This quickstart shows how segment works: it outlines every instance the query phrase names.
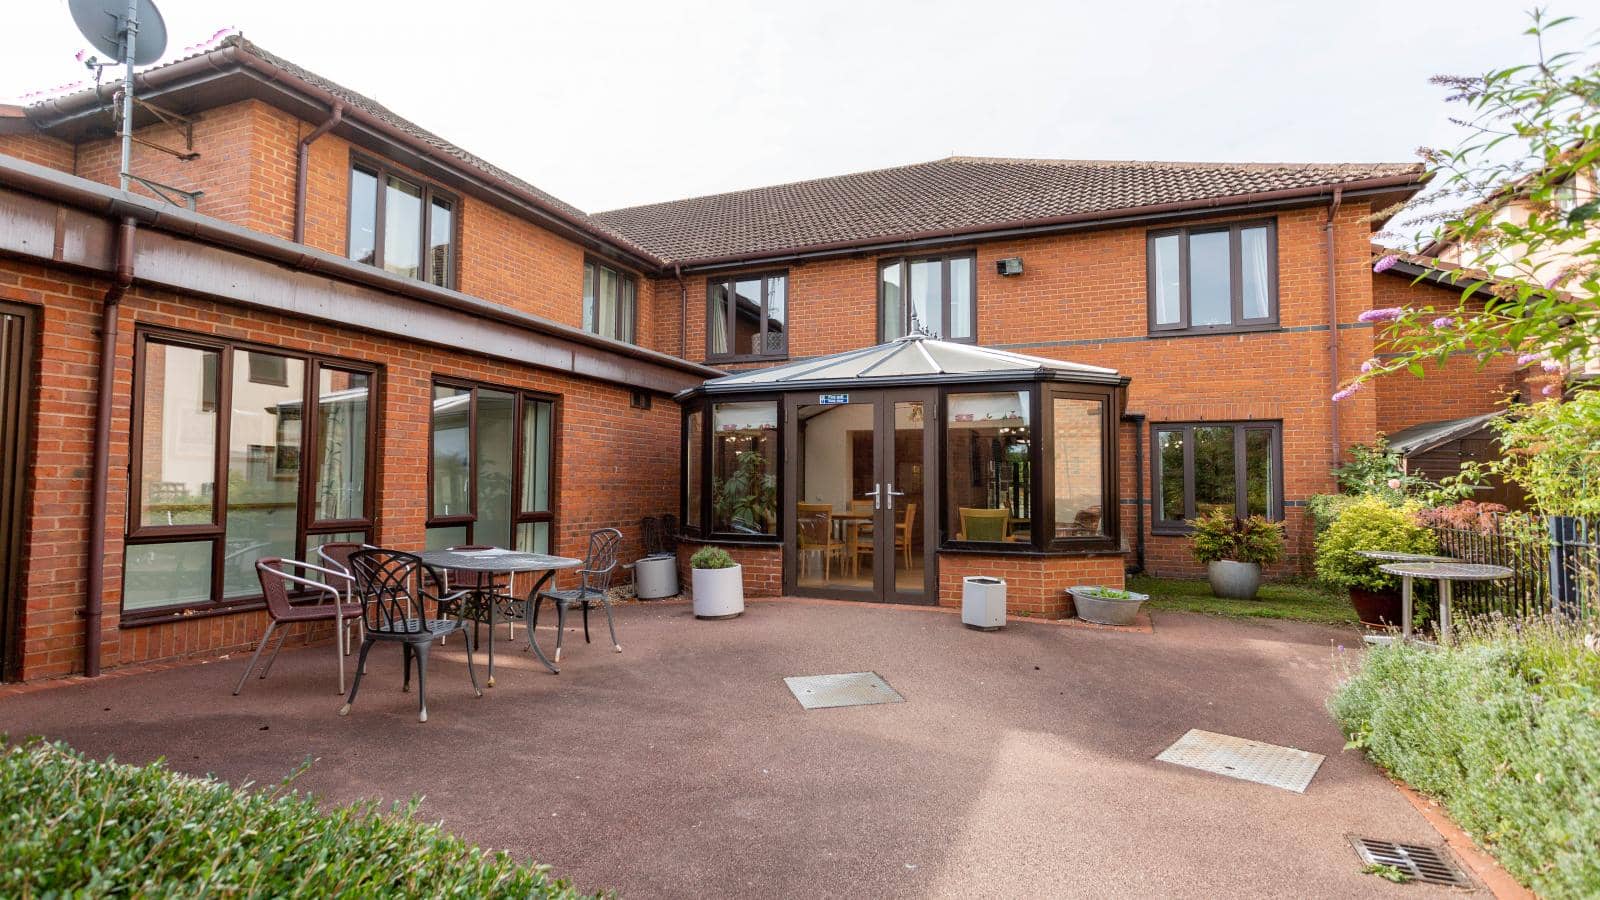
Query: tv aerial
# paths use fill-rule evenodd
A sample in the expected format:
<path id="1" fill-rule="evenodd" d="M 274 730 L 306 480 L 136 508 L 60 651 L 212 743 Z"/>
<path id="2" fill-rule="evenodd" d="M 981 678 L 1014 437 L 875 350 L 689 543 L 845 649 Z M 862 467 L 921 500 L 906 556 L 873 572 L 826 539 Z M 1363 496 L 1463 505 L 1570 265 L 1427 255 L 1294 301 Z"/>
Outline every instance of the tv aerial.
<path id="1" fill-rule="evenodd" d="M 133 123 L 134 89 L 134 69 L 136 65 L 147 65 L 158 61 L 166 50 L 167 33 L 164 21 L 152 0 L 68 0 L 69 10 L 80 32 L 94 48 L 116 61 L 103 64 L 93 59 L 87 61 L 88 66 L 99 69 L 120 64 L 125 67 L 122 103 L 120 188 L 125 191 L 129 190 Z"/>

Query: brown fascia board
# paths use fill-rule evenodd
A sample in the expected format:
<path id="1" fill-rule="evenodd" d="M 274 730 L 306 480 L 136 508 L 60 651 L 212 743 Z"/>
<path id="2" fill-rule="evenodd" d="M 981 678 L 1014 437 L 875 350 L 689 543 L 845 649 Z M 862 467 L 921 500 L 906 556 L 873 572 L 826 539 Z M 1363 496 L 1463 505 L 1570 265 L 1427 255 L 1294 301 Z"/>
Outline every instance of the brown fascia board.
<path id="1" fill-rule="evenodd" d="M 239 47 L 230 45 L 136 75 L 136 90 L 151 100 L 216 87 L 208 101 L 196 107 L 184 105 L 189 113 L 224 104 L 235 94 L 261 99 L 302 118 L 315 121 L 326 119 L 335 103 L 344 105 L 343 121 L 336 130 L 346 137 L 361 137 L 380 142 L 379 152 L 413 168 L 448 172 L 456 183 L 447 185 L 505 205 L 568 238 L 637 269 L 659 275 L 666 271 L 666 262 L 629 241 L 576 218 L 517 185 L 498 179 L 412 134 L 367 113 L 363 109 Z M 64 126 L 80 126 L 103 113 L 119 83 L 107 83 L 88 90 L 44 101 L 25 110 L 35 129 L 46 133 Z M 217 85 L 218 80 L 241 74 L 249 76 L 248 84 L 237 86 Z"/>
<path id="2" fill-rule="evenodd" d="M 681 371 L 705 379 L 727 374 L 721 370 L 648 349 L 610 339 L 455 291 L 398 275 L 299 244 L 136 195 L 0 153 L 0 185 L 75 207 L 111 220 L 134 219 L 143 227 L 219 246 L 296 269 L 420 300 L 520 329 L 526 329 L 558 339 Z"/>

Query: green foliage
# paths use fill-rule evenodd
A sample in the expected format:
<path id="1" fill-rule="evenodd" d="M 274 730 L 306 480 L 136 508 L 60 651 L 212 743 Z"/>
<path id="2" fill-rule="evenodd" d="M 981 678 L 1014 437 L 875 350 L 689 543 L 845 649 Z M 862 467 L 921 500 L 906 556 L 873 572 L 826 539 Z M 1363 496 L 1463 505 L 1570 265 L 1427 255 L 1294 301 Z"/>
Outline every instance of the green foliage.
<path id="1" fill-rule="evenodd" d="M 1600 390 L 1580 390 L 1569 401 L 1547 400 L 1521 409 L 1515 414 L 1501 417 L 1493 422 L 1504 450 L 1500 459 L 1485 464 L 1484 468 L 1521 486 L 1534 508 L 1545 515 L 1600 516 Z"/>
<path id="2" fill-rule="evenodd" d="M 1080 592 L 1094 598 L 1112 600 L 1130 600 L 1135 599 L 1133 592 L 1125 590 L 1114 589 L 1106 587 L 1092 587 Z"/>
<path id="3" fill-rule="evenodd" d="M 1361 869 L 1364 874 L 1372 874 L 1394 883 L 1401 884 L 1409 882 L 1411 877 L 1396 866 L 1384 864 L 1368 864 Z"/>
<path id="4" fill-rule="evenodd" d="M 1209 514 L 1194 521 L 1191 539 L 1193 557 L 1202 564 L 1223 560 L 1265 565 L 1277 562 L 1283 555 L 1285 540 L 1282 528 L 1259 515 L 1241 519 L 1220 510 L 1215 510 Z"/>
<path id="5" fill-rule="evenodd" d="M 1407 497 L 1422 491 L 1430 486 L 1428 482 L 1403 470 L 1401 456 L 1389 448 L 1386 439 L 1380 437 L 1372 444 L 1354 444 L 1347 449 L 1350 459 L 1333 470 L 1337 482 L 1344 492 L 1361 496 L 1376 496 L 1394 505 L 1402 503 Z"/>
<path id="6" fill-rule="evenodd" d="M 1313 524 L 1314 536 L 1319 538 L 1344 509 L 1360 498 L 1353 494 L 1316 494 L 1307 499 L 1306 507 Z"/>
<path id="7" fill-rule="evenodd" d="M 1128 589 L 1149 595 L 1148 609 L 1177 610 L 1238 618 L 1267 618 L 1352 626 L 1358 622 L 1353 608 L 1346 598 L 1313 584 L 1285 582 L 1263 584 L 1255 600 L 1238 600 L 1215 597 L 1208 583 L 1202 580 L 1164 579 L 1141 576 L 1128 579 Z"/>
<path id="8" fill-rule="evenodd" d="M 777 488 L 775 475 L 767 471 L 767 460 L 763 453 L 756 451 L 741 451 L 736 454 L 734 472 L 729 477 L 716 479 L 713 490 L 713 508 L 717 521 L 735 529 L 759 533 L 772 533 L 777 504 Z"/>
<path id="9" fill-rule="evenodd" d="M 1358 556 L 1359 551 L 1388 551 L 1418 554 L 1436 554 L 1438 548 L 1436 536 L 1431 530 L 1417 523 L 1416 516 L 1420 507 L 1413 502 L 1397 508 L 1376 497 L 1362 497 L 1349 504 L 1317 540 L 1315 565 L 1318 577 L 1326 583 L 1345 588 L 1357 587 L 1372 590 L 1392 589 L 1397 579 L 1378 570 L 1380 563 Z"/>
<path id="10" fill-rule="evenodd" d="M 727 551 L 720 547 L 714 546 L 703 546 L 690 557 L 691 568 L 700 569 L 719 569 L 732 568 L 737 564 Z"/>
<path id="11" fill-rule="evenodd" d="M 241 896 L 260 897 L 400 896 L 533 898 L 578 896 L 566 882 L 550 879 L 544 867 L 522 865 L 504 852 L 486 853 L 415 817 L 416 803 L 382 812 L 373 802 L 321 811 L 313 797 L 288 790 L 288 782 L 271 791 L 238 791 L 224 783 L 175 774 L 158 763 L 140 767 L 88 759 L 63 745 L 35 742 L 7 747 L 0 755 L 0 820 L 6 839 L 0 842 L 0 896 Z"/>
<path id="12" fill-rule="evenodd" d="M 1541 896 L 1557 899 L 1600 896 L 1600 704 L 1600 654 L 1592 648 L 1596 638 L 1573 625 L 1547 622 L 1465 623 L 1452 647 L 1437 650 L 1402 644 L 1373 648 L 1329 703 L 1353 746 L 1362 748 L 1380 765 L 1419 790 L 1440 800 L 1456 821 L 1495 854 L 1508 871 Z"/>

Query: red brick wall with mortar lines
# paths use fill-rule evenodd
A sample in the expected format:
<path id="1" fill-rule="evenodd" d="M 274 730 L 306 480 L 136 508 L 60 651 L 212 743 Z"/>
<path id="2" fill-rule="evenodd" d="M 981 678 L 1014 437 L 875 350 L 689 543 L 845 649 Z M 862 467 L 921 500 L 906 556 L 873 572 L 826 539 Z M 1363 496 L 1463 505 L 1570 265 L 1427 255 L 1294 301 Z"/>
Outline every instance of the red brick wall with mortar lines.
<path id="1" fill-rule="evenodd" d="M 783 569 L 781 548 L 776 546 L 751 546 L 719 545 L 742 567 L 745 597 L 774 597 L 783 595 Z M 692 572 L 689 561 L 693 554 L 706 544 L 687 539 L 679 541 L 678 554 L 680 586 L 685 594 L 692 594 Z"/>
<path id="2" fill-rule="evenodd" d="M 27 134 L 0 134 L 0 153 L 12 156 L 60 171 L 71 172 L 74 164 L 75 151 L 71 144 L 45 135 Z"/>
<path id="3" fill-rule="evenodd" d="M 1007 614 L 1054 619 L 1065 618 L 1071 611 L 1071 603 L 1064 590 L 1075 585 L 1095 585 L 1123 588 L 1126 563 L 1121 554 L 1089 556 L 1006 556 L 943 552 L 939 559 L 939 603 L 947 607 L 960 607 L 963 595 L 963 579 L 972 576 L 1002 577 L 1007 583 Z"/>
<path id="4" fill-rule="evenodd" d="M 147 324 L 382 365 L 375 540 L 401 547 L 420 547 L 424 538 L 431 378 L 437 374 L 559 394 L 556 476 L 558 493 L 556 551 L 581 556 L 589 530 L 615 524 L 625 531 L 624 559 L 638 556 L 639 518 L 676 511 L 679 417 L 671 403 L 657 403 L 652 411 L 631 410 L 629 391 L 570 376 L 138 287 L 123 300 L 118 343 L 106 557 L 106 613 L 101 637 L 105 667 L 246 648 L 266 623 L 261 612 L 184 619 L 175 623 L 124 629 L 119 627 L 122 545 L 128 497 L 127 473 L 135 325 Z M 41 307 L 33 481 L 26 518 L 23 678 L 32 680 L 81 670 L 83 651 L 82 609 L 100 305 L 106 282 L 9 260 L 0 262 L 0 297 Z"/>

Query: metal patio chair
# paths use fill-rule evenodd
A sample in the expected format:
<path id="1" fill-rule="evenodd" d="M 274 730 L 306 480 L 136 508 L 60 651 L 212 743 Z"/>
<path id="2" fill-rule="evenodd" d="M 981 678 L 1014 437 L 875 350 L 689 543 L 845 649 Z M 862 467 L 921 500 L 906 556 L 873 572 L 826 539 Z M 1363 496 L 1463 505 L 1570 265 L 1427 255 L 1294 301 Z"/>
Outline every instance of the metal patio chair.
<path id="1" fill-rule="evenodd" d="M 349 555 L 365 629 L 354 682 L 344 705 L 338 711 L 342 717 L 350 712 L 365 673 L 367 656 L 373 645 L 380 642 L 401 643 L 404 663 L 403 691 L 409 691 L 412 663 L 416 659 L 418 675 L 419 721 L 427 722 L 426 683 L 428 655 L 435 639 L 460 631 L 466 644 L 468 672 L 476 697 L 482 698 L 473 663 L 473 642 L 469 623 L 461 618 L 428 618 L 428 602 L 432 601 L 441 616 L 450 609 L 458 609 L 462 593 L 444 593 L 442 586 L 448 584 L 442 574 L 412 553 L 369 547 Z M 424 586 L 431 582 L 441 593 L 429 593 Z"/>
<path id="2" fill-rule="evenodd" d="M 553 601 L 558 617 L 555 662 L 560 663 L 567 608 L 578 604 L 582 610 L 585 642 L 590 643 L 588 620 L 591 606 L 595 601 L 601 604 L 607 616 L 608 626 L 615 651 L 621 653 L 622 649 L 617 639 L 608 593 L 610 583 L 617 566 L 618 548 L 623 534 L 616 528 L 604 528 L 591 532 L 588 553 L 583 568 L 577 570 L 579 581 L 577 588 L 546 590 L 535 596 L 533 611 L 528 624 L 530 638 L 536 625 L 540 606 L 545 599 Z"/>
<path id="3" fill-rule="evenodd" d="M 327 567 L 345 575 L 346 599 L 351 605 L 356 603 L 353 592 L 354 580 L 349 564 L 349 556 L 357 550 L 374 547 L 373 545 L 354 541 L 325 542 L 317 547 L 317 558 Z M 345 642 L 345 654 L 349 655 L 354 650 L 354 645 L 347 636 Z M 359 629 L 364 628 L 362 617 L 358 615 L 353 619 Z"/>
<path id="4" fill-rule="evenodd" d="M 275 630 L 282 627 L 277 644 L 258 677 L 266 679 L 292 623 L 330 621 L 335 623 L 335 647 L 339 670 L 339 693 L 345 692 L 344 658 L 347 654 L 347 633 L 344 627 L 346 620 L 359 617 L 360 607 L 349 600 L 349 594 L 330 583 L 291 573 L 289 569 L 320 573 L 325 579 L 347 583 L 352 579 L 348 574 L 300 561 L 269 557 L 257 561 L 255 566 L 262 589 L 270 620 L 247 667 L 241 675 L 232 694 L 238 695 Z M 316 591 L 330 602 L 291 604 L 289 596 L 291 589 Z"/>

